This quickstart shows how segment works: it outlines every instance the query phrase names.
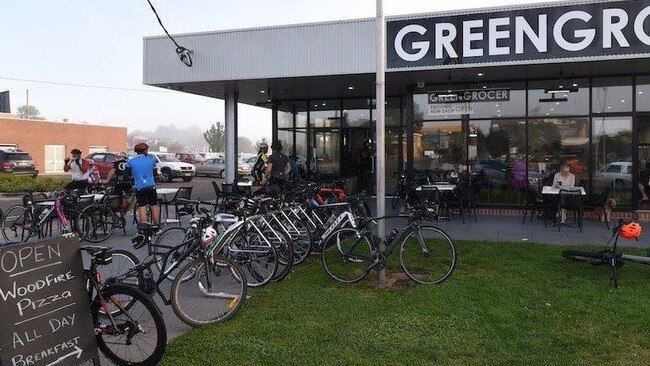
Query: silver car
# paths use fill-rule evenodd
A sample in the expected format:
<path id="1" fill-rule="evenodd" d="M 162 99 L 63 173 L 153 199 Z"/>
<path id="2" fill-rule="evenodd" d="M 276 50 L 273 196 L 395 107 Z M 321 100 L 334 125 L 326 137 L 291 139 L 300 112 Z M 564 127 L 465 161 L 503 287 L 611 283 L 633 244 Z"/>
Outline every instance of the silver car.
<path id="1" fill-rule="evenodd" d="M 214 158 L 210 159 L 207 159 L 201 163 L 195 165 L 197 175 L 214 176 L 224 178 L 225 174 L 225 159 L 221 158 Z M 251 170 L 247 165 L 240 162 L 238 164 L 237 173 L 242 176 L 251 174 Z"/>

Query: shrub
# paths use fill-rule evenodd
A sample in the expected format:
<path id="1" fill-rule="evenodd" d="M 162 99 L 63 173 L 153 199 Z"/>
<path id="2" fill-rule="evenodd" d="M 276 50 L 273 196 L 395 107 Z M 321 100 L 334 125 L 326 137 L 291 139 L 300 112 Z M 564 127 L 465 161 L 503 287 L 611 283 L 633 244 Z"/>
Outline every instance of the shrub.
<path id="1" fill-rule="evenodd" d="M 62 188 L 67 182 L 67 180 L 63 180 L 50 177 L 44 177 L 34 178 L 30 176 L 20 176 L 4 173 L 0 173 L 0 192 L 7 193 L 15 193 L 31 191 L 35 192 L 46 191 L 54 191 Z"/>

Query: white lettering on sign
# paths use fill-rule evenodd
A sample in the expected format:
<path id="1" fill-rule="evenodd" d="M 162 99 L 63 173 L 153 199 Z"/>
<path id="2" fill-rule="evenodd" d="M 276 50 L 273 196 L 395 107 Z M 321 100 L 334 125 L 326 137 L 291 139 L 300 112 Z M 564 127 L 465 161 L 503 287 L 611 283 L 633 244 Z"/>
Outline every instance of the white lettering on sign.
<path id="1" fill-rule="evenodd" d="M 53 245 L 26 246 L 17 250 L 6 250 L 0 258 L 0 266 L 5 273 L 11 273 L 18 269 L 23 270 L 26 264 L 31 266 L 32 264 L 61 257 L 61 251 L 58 242 Z"/>
<path id="2" fill-rule="evenodd" d="M 518 10 L 511 16 L 503 16 L 503 11 L 492 16 L 488 14 L 456 15 L 451 16 L 388 21 L 389 25 L 400 24 L 389 32 L 394 48 L 389 50 L 389 68 L 407 66 L 403 62 L 418 62 L 418 66 L 426 66 L 421 61 L 426 60 L 434 65 L 454 64 L 454 59 L 463 62 L 487 62 L 491 56 L 496 56 L 495 61 L 509 61 L 586 56 L 604 57 L 618 54 L 650 54 L 650 34 L 647 30 L 650 13 L 650 0 L 641 0 L 637 2 L 619 1 L 536 9 Z M 475 61 L 470 58 L 480 58 Z"/>

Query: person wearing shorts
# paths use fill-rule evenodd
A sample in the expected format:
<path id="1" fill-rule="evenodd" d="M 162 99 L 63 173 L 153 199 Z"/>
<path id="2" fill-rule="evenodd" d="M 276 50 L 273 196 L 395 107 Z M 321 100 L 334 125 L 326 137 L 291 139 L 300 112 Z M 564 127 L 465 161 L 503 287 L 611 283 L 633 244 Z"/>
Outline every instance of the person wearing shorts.
<path id="1" fill-rule="evenodd" d="M 127 197 L 131 195 L 133 188 L 133 178 L 131 173 L 131 169 L 127 167 L 127 154 L 121 151 L 118 155 L 118 160 L 114 162 L 112 167 L 108 174 L 106 182 L 110 184 L 113 180 L 114 188 L 114 194 L 120 196 L 120 203 L 119 212 L 125 213 L 128 209 L 131 200 Z"/>
<path id="2" fill-rule="evenodd" d="M 126 163 L 126 167 L 131 169 L 134 181 L 133 187 L 135 191 L 136 203 L 138 210 L 139 222 L 147 222 L 147 211 L 151 208 L 152 218 L 152 224 L 160 225 L 160 208 L 156 191 L 155 184 L 154 175 L 156 171 L 156 163 L 153 157 L 148 155 L 148 145 L 145 143 L 138 143 L 133 149 L 138 155 Z"/>

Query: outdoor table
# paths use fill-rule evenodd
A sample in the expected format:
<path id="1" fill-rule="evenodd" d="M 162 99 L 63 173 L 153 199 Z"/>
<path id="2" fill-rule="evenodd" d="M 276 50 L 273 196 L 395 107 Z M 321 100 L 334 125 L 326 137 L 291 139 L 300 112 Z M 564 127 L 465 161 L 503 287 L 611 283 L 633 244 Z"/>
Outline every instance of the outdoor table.
<path id="1" fill-rule="evenodd" d="M 553 197 L 558 196 L 561 190 L 568 191 L 579 191 L 582 196 L 586 196 L 586 192 L 584 188 L 580 186 L 568 187 L 543 186 L 542 191 L 542 195 L 553 196 Z M 556 221 L 554 226 L 559 226 L 563 224 Z M 556 217 L 558 217 L 559 213 L 560 212 L 556 212 Z"/>
<path id="2" fill-rule="evenodd" d="M 166 201 L 167 200 L 167 196 L 171 194 L 172 195 L 176 194 L 177 191 L 178 193 L 178 188 L 156 188 L 156 192 L 159 197 Z"/>

